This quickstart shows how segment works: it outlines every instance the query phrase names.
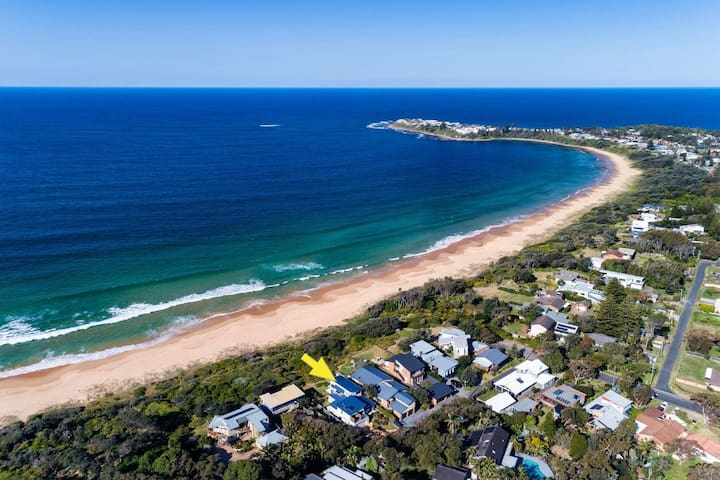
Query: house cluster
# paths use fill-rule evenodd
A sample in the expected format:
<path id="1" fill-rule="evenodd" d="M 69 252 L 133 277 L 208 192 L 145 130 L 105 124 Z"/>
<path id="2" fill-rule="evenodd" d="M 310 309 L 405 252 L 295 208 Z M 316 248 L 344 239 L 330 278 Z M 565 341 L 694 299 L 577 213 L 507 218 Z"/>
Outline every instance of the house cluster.
<path id="1" fill-rule="evenodd" d="M 660 451 L 667 451 L 668 444 L 677 440 L 683 440 L 691 443 L 693 450 L 700 460 L 709 463 L 720 463 L 720 443 L 700 433 L 688 434 L 684 421 L 675 415 L 668 414 L 663 408 L 647 408 L 636 417 L 636 436 L 638 440 L 650 442 Z"/>
<path id="2" fill-rule="evenodd" d="M 208 435 L 225 443 L 231 444 L 237 442 L 254 441 L 256 447 L 263 448 L 286 441 L 287 437 L 283 435 L 280 429 L 273 427 L 274 423 L 271 418 L 298 407 L 304 398 L 305 394 L 297 385 L 291 384 L 275 392 L 267 393 L 260 396 L 261 407 L 255 404 L 247 404 L 226 414 L 214 416 L 208 426 Z"/>
<path id="3" fill-rule="evenodd" d="M 542 309 L 542 313 L 529 324 L 528 337 L 536 337 L 552 331 L 556 339 L 561 342 L 570 335 L 576 335 L 579 331 L 579 327 L 570 322 L 569 314 L 585 315 L 591 307 L 592 302 L 588 300 L 576 302 L 567 301 L 559 291 L 539 291 L 536 296 L 536 304 Z M 568 283 L 559 282 L 561 287 L 580 281 L 574 273 L 566 271 L 562 271 L 557 275 L 566 279 Z"/>
<path id="4" fill-rule="evenodd" d="M 538 405 L 531 398 L 534 391 L 547 389 L 555 383 L 556 377 L 549 373 L 549 368 L 539 359 L 526 360 L 504 373 L 492 379 L 492 386 L 500 393 L 484 401 L 486 405 L 497 413 L 514 413 L 520 411 L 531 412 Z"/>
<path id="5" fill-rule="evenodd" d="M 420 406 L 410 392 L 414 388 L 424 388 L 433 406 L 456 394 L 456 389 L 436 378 L 448 379 L 456 373 L 459 363 L 456 358 L 469 355 L 475 345 L 481 348 L 484 344 L 474 343 L 464 331 L 452 328 L 444 328 L 440 332 L 434 344 L 424 340 L 418 341 L 410 345 L 410 352 L 398 354 L 377 362 L 377 365 L 368 365 L 358 368 L 347 377 L 340 375 L 328 385 L 329 405 L 327 411 L 345 424 L 360 427 L 368 425 L 377 405 L 389 411 L 401 422 L 415 413 Z M 488 353 L 487 369 L 496 368 L 508 358 L 501 352 L 497 355 L 485 346 Z"/>

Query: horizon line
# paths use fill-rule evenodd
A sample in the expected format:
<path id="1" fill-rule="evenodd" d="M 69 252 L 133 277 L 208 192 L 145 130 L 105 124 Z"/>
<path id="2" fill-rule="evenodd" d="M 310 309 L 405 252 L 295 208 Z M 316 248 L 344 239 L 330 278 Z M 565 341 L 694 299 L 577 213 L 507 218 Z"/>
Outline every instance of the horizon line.
<path id="1" fill-rule="evenodd" d="M 668 89 L 720 89 L 720 85 L 678 85 L 656 86 L 276 86 L 258 85 L 236 86 L 150 85 L 0 85 L 2 89 L 133 89 L 238 89 L 291 90 L 413 90 L 562 90 L 586 90 L 653 89 L 657 90 Z"/>

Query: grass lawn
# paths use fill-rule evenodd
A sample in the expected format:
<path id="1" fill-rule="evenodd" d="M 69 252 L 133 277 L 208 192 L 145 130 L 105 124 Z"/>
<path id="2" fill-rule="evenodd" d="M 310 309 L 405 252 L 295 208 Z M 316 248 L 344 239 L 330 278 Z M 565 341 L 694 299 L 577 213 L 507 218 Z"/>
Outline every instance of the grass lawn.
<path id="1" fill-rule="evenodd" d="M 692 317 L 692 321 L 695 322 L 720 328 L 720 315 L 713 314 L 699 311 L 695 311 Z"/>
<path id="2" fill-rule="evenodd" d="M 709 287 L 705 288 L 702 294 L 702 297 L 707 298 L 714 299 L 712 300 L 720 298 L 720 289 Z"/>
<path id="3" fill-rule="evenodd" d="M 688 475 L 689 468 L 699 462 L 696 460 L 687 461 L 681 463 L 673 459 L 673 464 L 671 468 L 665 473 L 665 480 L 683 480 L 687 479 Z"/>
<path id="4" fill-rule="evenodd" d="M 683 353 L 680 358 L 680 365 L 678 369 L 678 377 L 702 384 L 705 384 L 705 370 L 709 367 L 718 366 L 715 363 L 703 358 L 697 358 Z"/>
<path id="5" fill-rule="evenodd" d="M 486 401 L 501 393 L 502 392 L 500 392 L 496 390 L 489 390 L 489 391 L 485 393 L 479 397 L 479 400 Z"/>
<path id="6" fill-rule="evenodd" d="M 516 321 L 512 323 L 504 326 L 503 325 L 502 329 L 507 332 L 513 335 L 523 336 L 523 329 L 527 326 L 526 322 L 522 321 Z"/>

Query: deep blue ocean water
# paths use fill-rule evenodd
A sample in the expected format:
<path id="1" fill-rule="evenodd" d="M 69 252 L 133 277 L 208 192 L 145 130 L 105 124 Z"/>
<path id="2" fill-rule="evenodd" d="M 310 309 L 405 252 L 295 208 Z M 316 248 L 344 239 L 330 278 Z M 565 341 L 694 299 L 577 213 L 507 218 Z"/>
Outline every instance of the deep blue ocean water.
<path id="1" fill-rule="evenodd" d="M 588 154 L 560 147 L 512 142 L 494 143 L 446 142 L 365 127 L 372 122 L 407 117 L 544 127 L 657 123 L 720 128 L 720 90 L 292 90 L 152 89 L 17 89 L 0 89 L 0 333 L 0 369 L 33 368 L 111 354 L 144 342 L 157 340 L 212 313 L 231 311 L 255 299 L 274 298 L 445 245 L 461 235 L 529 213 L 597 181 L 604 167 Z"/>

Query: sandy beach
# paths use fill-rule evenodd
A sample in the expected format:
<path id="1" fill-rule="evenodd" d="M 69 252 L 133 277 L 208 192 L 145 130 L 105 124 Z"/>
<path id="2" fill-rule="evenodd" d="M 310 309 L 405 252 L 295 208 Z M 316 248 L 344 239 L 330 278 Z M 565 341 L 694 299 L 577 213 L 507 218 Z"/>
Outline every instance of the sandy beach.
<path id="1" fill-rule="evenodd" d="M 432 253 L 400 262 L 336 284 L 323 287 L 303 295 L 297 295 L 239 312 L 215 316 L 197 328 L 150 347 L 131 351 L 105 359 L 61 367 L 0 380 L 1 403 L 0 417 L 25 419 L 32 414 L 57 405 L 84 401 L 104 391 L 123 388 L 196 364 L 213 361 L 234 351 L 276 343 L 316 329 L 339 324 L 358 313 L 371 304 L 402 289 L 417 287 L 430 279 L 451 276 L 459 277 L 474 274 L 491 261 L 516 252 L 526 245 L 540 241 L 567 225 L 594 206 L 605 202 L 629 188 L 640 172 L 632 168 L 628 160 L 621 156 L 592 148 L 581 147 L 586 151 L 606 160 L 611 167 L 601 182 L 561 202 L 511 225 L 495 228 Z"/>

